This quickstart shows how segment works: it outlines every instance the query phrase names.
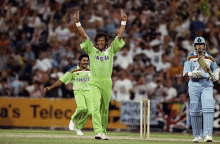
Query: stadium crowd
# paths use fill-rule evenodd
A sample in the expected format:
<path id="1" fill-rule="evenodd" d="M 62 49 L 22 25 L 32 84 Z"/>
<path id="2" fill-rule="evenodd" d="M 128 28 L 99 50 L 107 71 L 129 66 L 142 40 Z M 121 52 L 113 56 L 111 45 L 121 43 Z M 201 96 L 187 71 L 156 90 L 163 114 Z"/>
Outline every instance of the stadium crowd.
<path id="1" fill-rule="evenodd" d="M 0 96 L 19 97 L 44 98 L 74 98 L 72 90 L 72 84 L 63 85 L 44 94 L 43 88 L 52 84 L 56 81 L 69 69 L 78 64 L 78 58 L 83 52 L 80 48 L 81 39 L 78 32 L 73 19 L 73 15 L 79 10 L 81 23 L 90 39 L 94 42 L 94 38 L 98 31 L 106 32 L 109 36 L 110 43 L 114 39 L 117 34 L 117 29 L 120 25 L 121 20 L 120 13 L 121 8 L 128 15 L 128 19 L 124 36 L 125 46 L 116 55 L 114 61 L 114 67 L 112 77 L 113 83 L 112 96 L 112 100 L 120 101 L 125 100 L 138 101 L 144 98 L 154 99 L 159 101 L 180 102 L 188 101 L 188 88 L 187 84 L 188 80 L 182 76 L 183 68 L 183 64 L 186 59 L 187 55 L 193 52 L 193 41 L 196 36 L 203 36 L 206 41 L 207 52 L 213 56 L 220 66 L 220 2 L 216 0 L 108 0 L 105 1 L 93 0 L 5 0 L 0 0 Z M 220 81 L 215 83 L 214 95 L 216 100 L 220 103 Z"/>

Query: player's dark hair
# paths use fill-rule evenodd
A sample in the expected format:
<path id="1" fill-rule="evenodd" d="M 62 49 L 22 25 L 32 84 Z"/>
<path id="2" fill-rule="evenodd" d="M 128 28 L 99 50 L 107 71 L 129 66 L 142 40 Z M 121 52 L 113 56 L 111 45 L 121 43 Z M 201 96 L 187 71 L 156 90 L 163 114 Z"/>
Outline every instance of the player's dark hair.
<path id="1" fill-rule="evenodd" d="M 80 54 L 79 61 L 81 61 L 84 57 L 88 57 L 89 60 L 89 56 L 86 54 L 82 54 L 81 56 Z"/>
<path id="2" fill-rule="evenodd" d="M 98 38 L 99 38 L 104 36 L 105 37 L 105 41 L 107 45 L 109 40 L 109 39 L 107 34 L 102 32 L 100 32 L 96 35 L 95 40 L 96 44 L 98 40 Z"/>

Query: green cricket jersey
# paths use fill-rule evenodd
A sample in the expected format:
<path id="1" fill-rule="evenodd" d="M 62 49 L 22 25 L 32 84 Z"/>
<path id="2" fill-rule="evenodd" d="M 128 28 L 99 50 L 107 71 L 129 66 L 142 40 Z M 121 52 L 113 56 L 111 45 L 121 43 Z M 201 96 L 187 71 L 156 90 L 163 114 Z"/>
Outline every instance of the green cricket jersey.
<path id="1" fill-rule="evenodd" d="M 65 73 L 60 79 L 63 83 L 67 84 L 72 81 L 73 81 L 73 90 L 90 90 L 89 80 L 91 75 L 90 70 L 88 67 L 86 69 L 82 69 L 78 66 L 76 66 L 72 68 Z"/>
<path id="2" fill-rule="evenodd" d="M 116 53 L 125 45 L 125 43 L 122 38 L 119 42 L 119 40 L 118 37 L 116 37 L 113 42 L 102 51 L 101 51 L 91 42 L 89 38 L 88 38 L 79 46 L 89 55 L 90 59 L 90 65 L 91 73 L 92 77 L 103 78 L 110 78 L 112 73 L 113 65 L 113 58 Z"/>

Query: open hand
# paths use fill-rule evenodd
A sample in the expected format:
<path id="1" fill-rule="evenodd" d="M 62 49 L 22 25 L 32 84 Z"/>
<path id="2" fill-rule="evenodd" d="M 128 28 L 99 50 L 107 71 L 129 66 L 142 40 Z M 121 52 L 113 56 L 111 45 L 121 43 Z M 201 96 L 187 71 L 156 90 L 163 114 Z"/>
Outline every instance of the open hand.
<path id="1" fill-rule="evenodd" d="M 122 9 L 121 12 L 122 21 L 127 21 L 127 16 L 123 11 Z"/>
<path id="2" fill-rule="evenodd" d="M 46 87 L 45 89 L 44 87 L 44 93 L 45 93 L 50 90 L 50 87 Z"/>

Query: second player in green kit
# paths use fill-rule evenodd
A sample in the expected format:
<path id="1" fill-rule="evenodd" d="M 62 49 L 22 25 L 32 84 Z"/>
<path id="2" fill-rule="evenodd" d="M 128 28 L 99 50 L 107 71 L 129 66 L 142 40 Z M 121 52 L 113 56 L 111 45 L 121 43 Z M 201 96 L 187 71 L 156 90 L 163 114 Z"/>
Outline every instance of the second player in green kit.
<path id="1" fill-rule="evenodd" d="M 90 70 L 88 66 L 89 62 L 89 56 L 86 54 L 82 54 L 79 58 L 80 63 L 79 64 L 79 65 L 74 67 L 69 70 L 55 83 L 52 86 L 48 87 L 47 87 L 43 90 L 46 92 L 54 88 L 63 84 L 67 84 L 72 81 L 73 81 L 73 87 L 75 99 L 77 106 L 75 113 L 71 116 L 71 119 L 69 125 L 69 129 L 72 130 L 77 131 L 75 132 L 79 135 L 83 135 L 83 132 L 82 134 L 81 130 L 84 126 L 91 115 L 92 113 L 92 106 L 90 88 L 89 81 L 91 74 L 90 75 Z M 81 119 L 78 121 L 79 117 Z"/>
<path id="2" fill-rule="evenodd" d="M 122 21 L 121 26 L 119 30 L 118 35 L 110 45 L 108 43 L 108 38 L 107 34 L 103 33 L 100 33 L 96 35 L 95 40 L 96 44 L 94 46 L 86 34 L 79 21 L 79 12 L 73 16 L 76 23 L 76 25 L 84 41 L 80 46 L 89 56 L 90 58 L 91 77 L 90 81 L 91 91 L 92 102 L 93 104 L 92 121 L 95 133 L 96 133 L 95 139 L 102 139 L 106 140 L 110 139 L 106 136 L 106 130 L 108 123 L 108 114 L 109 104 L 111 97 L 112 82 L 111 78 L 113 66 L 113 60 L 114 56 L 125 44 L 125 43 L 122 38 L 125 28 L 127 17 L 127 16 L 121 9 L 121 13 Z"/>

